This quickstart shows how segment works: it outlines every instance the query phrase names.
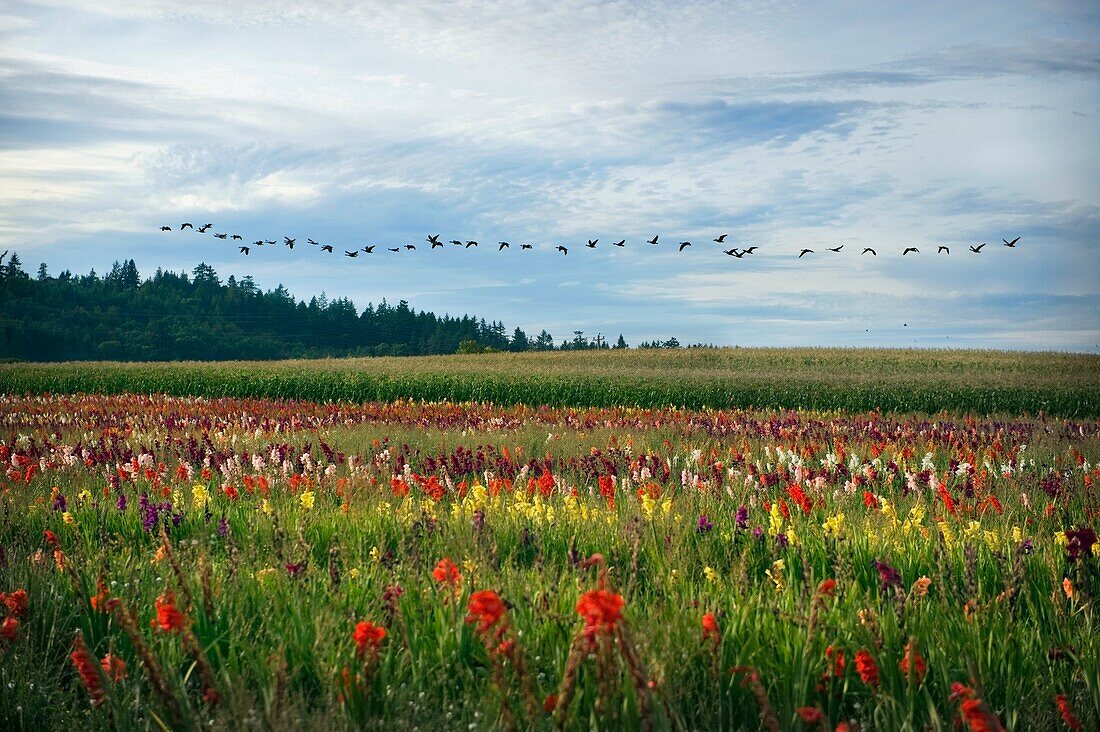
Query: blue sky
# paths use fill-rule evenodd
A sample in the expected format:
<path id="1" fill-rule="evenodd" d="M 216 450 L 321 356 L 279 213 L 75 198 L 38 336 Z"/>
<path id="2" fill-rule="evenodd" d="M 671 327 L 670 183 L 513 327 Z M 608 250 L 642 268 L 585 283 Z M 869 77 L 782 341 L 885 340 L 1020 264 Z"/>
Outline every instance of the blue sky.
<path id="1" fill-rule="evenodd" d="M 297 295 L 349 296 L 358 304 L 405 299 L 420 310 L 475 314 L 563 339 L 576 329 L 637 341 L 668 337 L 726 345 L 959 346 L 1100 351 L 1100 6 L 1090 1 L 880 3 L 720 2 L 431 2 L 108 0 L 11 2 L 0 7 L 0 249 L 16 249 L 26 265 L 85 272 L 133 256 L 143 273 L 212 263 L 223 276 L 252 274 L 265 289 L 283 282 Z M 244 259 L 228 242 L 156 227 L 186 220 L 254 239 L 298 236 L 295 251 L 265 246 Z M 380 244 L 373 256 L 330 257 L 304 244 L 306 236 L 342 248 Z M 445 239 L 478 239 L 479 250 L 426 250 L 424 235 L 438 232 Z M 757 254 L 734 260 L 709 240 L 725 231 L 734 246 L 759 245 Z M 967 246 L 986 241 L 985 254 L 971 255 Z M 417 252 L 380 251 L 409 242 Z M 694 245 L 681 255 L 672 245 L 685 239 Z M 1016 251 L 999 243 L 1020 235 Z"/>

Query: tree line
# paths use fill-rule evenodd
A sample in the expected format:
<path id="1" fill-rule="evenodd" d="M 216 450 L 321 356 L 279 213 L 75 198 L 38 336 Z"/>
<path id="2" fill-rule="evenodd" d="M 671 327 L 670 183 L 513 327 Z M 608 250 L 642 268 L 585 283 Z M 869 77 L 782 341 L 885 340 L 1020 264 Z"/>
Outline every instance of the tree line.
<path id="1" fill-rule="evenodd" d="M 200 262 L 190 274 L 159 269 L 143 280 L 133 259 L 114 263 L 107 274 L 74 275 L 67 270 L 53 277 L 43 262 L 34 278 L 23 270 L 18 255 L 13 254 L 0 265 L 0 358 L 11 360 L 211 360 L 423 355 L 501 351 L 539 351 L 629 347 L 621 335 L 613 345 L 602 337 L 590 338 L 578 331 L 558 345 L 546 329 L 531 337 L 518 327 L 510 332 L 502 322 L 466 315 L 458 317 L 414 310 L 404 299 L 394 306 L 383 300 L 359 310 L 349 298 L 330 298 L 323 293 L 305 300 L 296 299 L 283 285 L 264 291 L 249 277 L 221 279 L 212 266 Z"/>

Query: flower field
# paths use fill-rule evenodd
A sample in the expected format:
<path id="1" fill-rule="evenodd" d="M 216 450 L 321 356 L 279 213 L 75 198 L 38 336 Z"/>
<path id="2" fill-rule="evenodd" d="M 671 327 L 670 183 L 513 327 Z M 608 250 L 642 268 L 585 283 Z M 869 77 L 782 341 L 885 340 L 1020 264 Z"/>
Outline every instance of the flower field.
<path id="1" fill-rule="evenodd" d="M 1100 588 L 1100 544 L 1097 540 L 1100 422 L 1087 418 L 896 415 L 877 412 L 532 407 L 398 401 L 358 404 L 157 395 L 8 396 L 0 396 L 0 728 L 93 729 L 578 729 L 1007 730 L 1100 728 L 1100 644 L 1095 615 Z"/>

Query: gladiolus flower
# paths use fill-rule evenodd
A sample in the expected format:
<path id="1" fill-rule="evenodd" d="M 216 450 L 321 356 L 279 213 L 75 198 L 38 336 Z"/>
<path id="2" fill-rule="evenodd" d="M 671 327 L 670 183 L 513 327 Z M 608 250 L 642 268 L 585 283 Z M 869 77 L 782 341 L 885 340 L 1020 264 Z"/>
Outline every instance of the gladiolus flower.
<path id="1" fill-rule="evenodd" d="M 114 654 L 108 653 L 101 660 L 101 666 L 105 675 L 112 681 L 116 683 L 127 677 L 127 668 L 125 662 L 120 658 Z"/>
<path id="2" fill-rule="evenodd" d="M 824 717 L 822 710 L 816 707 L 804 706 L 796 708 L 796 711 L 802 720 L 808 724 L 820 724 Z"/>
<path id="3" fill-rule="evenodd" d="M 355 627 L 352 637 L 357 646 L 359 656 L 363 656 L 369 648 L 372 654 L 377 652 L 383 639 L 386 637 L 387 633 L 384 627 L 377 626 L 368 621 L 360 621 Z"/>
<path id="4" fill-rule="evenodd" d="M 183 630 L 188 622 L 187 616 L 175 606 L 175 594 L 169 590 L 155 600 L 156 618 L 151 622 L 151 626 L 167 633 Z"/>
<path id="5" fill-rule="evenodd" d="M 469 614 L 466 618 L 467 623 L 478 621 L 477 632 L 484 633 L 501 621 L 507 609 L 497 593 L 491 590 L 484 590 L 473 593 L 470 597 L 468 603 Z"/>
<path id="6" fill-rule="evenodd" d="M 307 510 L 312 510 L 315 502 L 315 495 L 313 491 L 306 491 L 301 494 L 299 498 L 301 505 Z"/>
<path id="7" fill-rule="evenodd" d="M 82 637 L 78 634 L 70 657 L 83 683 L 91 698 L 94 706 L 99 707 L 106 699 L 106 691 L 103 687 L 103 679 L 100 672 L 100 664 L 84 644 Z"/>
<path id="8" fill-rule="evenodd" d="M 927 577 L 921 577 L 913 583 L 910 594 L 915 597 L 922 598 L 926 596 L 932 581 Z"/>
<path id="9" fill-rule="evenodd" d="M 6 642 L 11 643 L 17 640 L 20 623 L 16 617 L 9 615 L 0 625 L 0 639 Z"/>
<path id="10" fill-rule="evenodd" d="M 25 589 L 20 588 L 9 594 L 0 592 L 0 602 L 7 607 L 9 613 L 14 616 L 21 618 L 25 618 L 27 613 L 28 603 L 28 597 Z"/>
<path id="11" fill-rule="evenodd" d="M 547 714 L 551 714 L 556 707 L 558 699 L 558 694 L 550 694 L 544 699 L 543 706 L 543 711 Z"/>
<path id="12" fill-rule="evenodd" d="M 56 547 L 60 547 L 60 542 L 56 534 L 52 531 L 48 529 L 44 531 L 44 536 L 47 542 L 51 546 Z"/>
<path id="13" fill-rule="evenodd" d="M 927 670 L 927 666 L 926 662 L 916 649 L 911 641 L 905 646 L 905 653 L 902 659 L 899 663 L 899 668 L 904 675 L 908 678 L 911 670 L 914 683 L 919 686 Z"/>
<path id="14" fill-rule="evenodd" d="M 703 635 L 704 641 L 713 641 L 716 645 L 721 641 L 721 633 L 719 625 L 713 613 L 708 612 L 702 618 Z"/>
<path id="15" fill-rule="evenodd" d="M 585 618 L 585 634 L 590 636 L 598 632 L 611 632 L 621 617 L 621 612 L 625 604 L 624 599 L 618 594 L 602 589 L 590 591 L 581 596 L 576 606 L 576 612 Z"/>
<path id="16" fill-rule="evenodd" d="M 457 566 L 450 558 L 444 557 L 438 562 L 433 571 L 433 576 L 437 583 L 453 587 L 457 587 L 461 581 L 461 575 Z"/>
<path id="17" fill-rule="evenodd" d="M 1056 694 L 1055 699 L 1061 717 L 1066 726 L 1075 732 L 1080 732 L 1083 728 L 1082 722 L 1076 718 L 1068 701 L 1063 694 Z"/>
<path id="18" fill-rule="evenodd" d="M 822 596 L 835 597 L 836 581 L 830 578 L 825 580 L 819 584 L 817 591 L 817 595 Z"/>
<path id="19" fill-rule="evenodd" d="M 872 688 L 877 688 L 879 684 L 879 672 L 878 667 L 874 659 L 867 650 L 862 649 L 857 652 L 855 657 L 857 672 L 865 684 Z"/>

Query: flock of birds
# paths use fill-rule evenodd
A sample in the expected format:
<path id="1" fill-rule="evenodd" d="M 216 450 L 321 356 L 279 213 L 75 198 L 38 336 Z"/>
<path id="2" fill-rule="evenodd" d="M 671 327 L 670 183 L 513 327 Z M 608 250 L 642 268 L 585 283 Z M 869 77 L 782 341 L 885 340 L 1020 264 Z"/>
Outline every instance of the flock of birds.
<path id="1" fill-rule="evenodd" d="M 254 247 L 279 244 L 277 240 L 260 239 L 245 245 L 243 235 L 214 232 L 213 236 L 218 239 L 243 242 L 238 248 L 243 255 L 248 255 Z M 755 252 L 759 247 L 754 245 L 739 249 L 735 247 L 722 250 L 724 254 L 740 259 Z M 361 253 L 372 255 L 378 245 L 367 245 L 359 249 L 351 250 L 343 249 L 344 257 L 355 258 Z M 212 228 L 214 224 L 208 223 L 196 227 L 190 222 L 184 222 L 179 227 L 180 231 L 187 229 L 204 234 Z M 427 235 L 425 241 L 431 249 L 442 248 L 446 245 L 438 234 Z M 466 249 L 480 246 L 478 241 L 453 239 L 446 243 Z M 334 246 L 306 238 L 309 244 L 328 254 L 334 254 Z M 388 251 L 397 253 L 416 250 L 416 246 L 411 243 L 396 247 L 387 247 Z M 1015 248 L 1021 237 L 1017 235 L 1013 240 L 1002 239 L 1003 245 L 1009 248 Z M 282 244 L 292 250 L 298 239 L 284 236 Z M 969 245 L 970 252 L 980 255 L 987 244 Z M 915 245 L 903 249 L 902 256 L 921 253 Z M 721 246 L 725 245 L 728 234 L 724 233 L 711 240 Z M 864 247 L 860 255 L 878 256 L 877 250 L 871 247 Z M 689 241 L 682 241 L 677 244 L 678 252 L 682 252 L 693 244 Z M 588 239 L 584 247 L 590 249 L 597 249 L 598 239 Z M 816 253 L 814 249 L 802 248 L 797 258 Z M 836 247 L 826 247 L 827 252 L 840 253 L 846 245 L 842 244 Z M 950 248 L 945 245 L 938 245 L 937 254 L 950 254 Z M 511 248 L 511 244 L 506 241 L 498 241 L 498 251 Z M 558 244 L 554 250 L 568 256 L 569 248 Z M 626 247 L 626 238 L 616 242 L 611 242 L 611 246 L 622 248 Z M 518 247 L 522 250 L 533 250 L 535 245 L 523 242 Z M 655 235 L 652 239 L 646 240 L 647 244 L 655 246 L 659 244 L 659 235 Z M 161 225 L 159 231 L 168 232 L 173 230 L 170 225 Z"/>

